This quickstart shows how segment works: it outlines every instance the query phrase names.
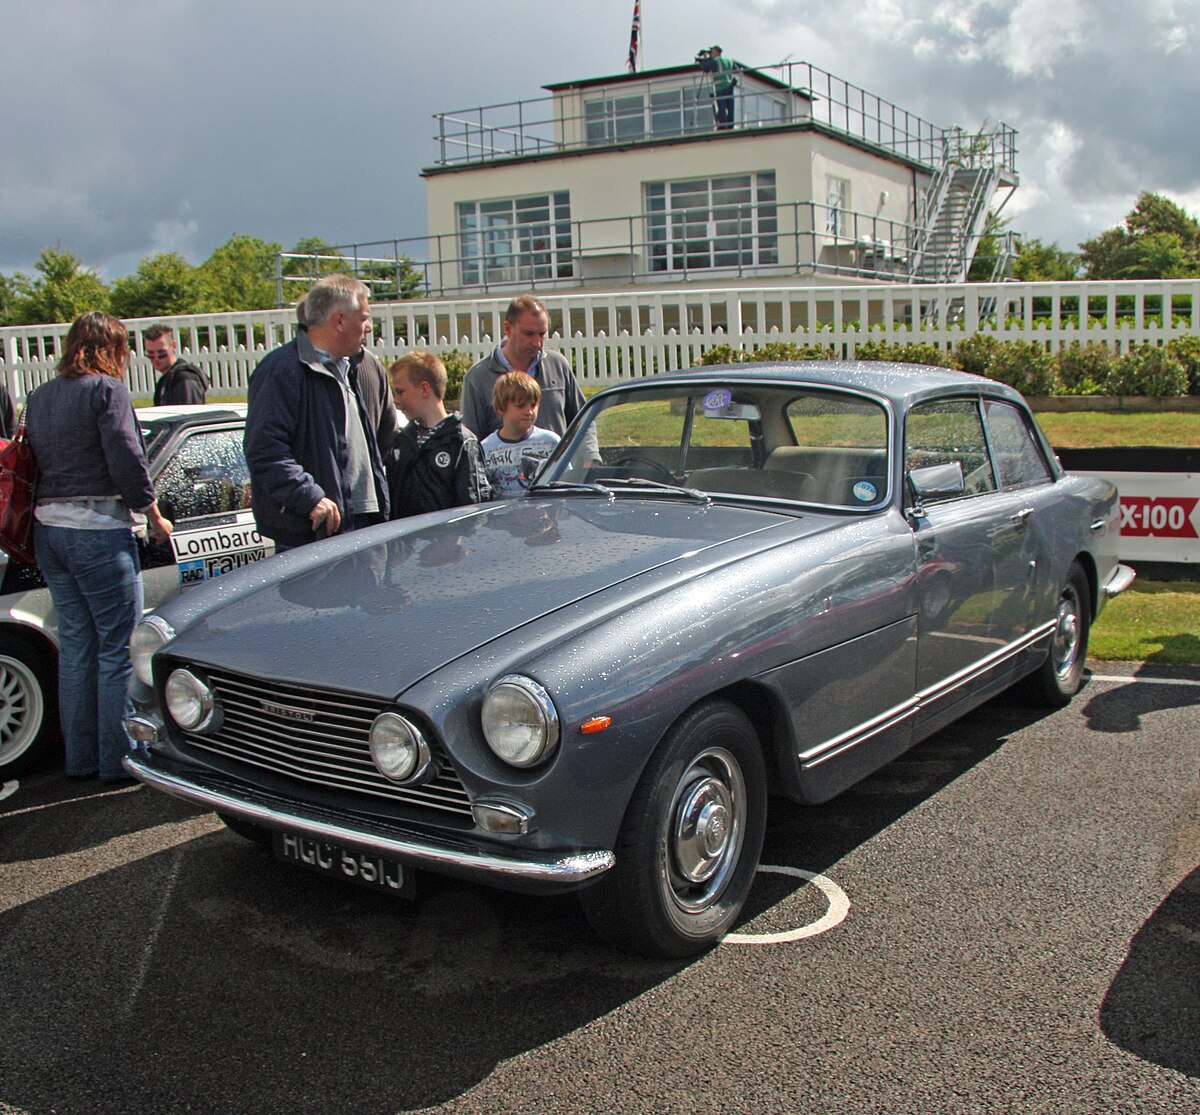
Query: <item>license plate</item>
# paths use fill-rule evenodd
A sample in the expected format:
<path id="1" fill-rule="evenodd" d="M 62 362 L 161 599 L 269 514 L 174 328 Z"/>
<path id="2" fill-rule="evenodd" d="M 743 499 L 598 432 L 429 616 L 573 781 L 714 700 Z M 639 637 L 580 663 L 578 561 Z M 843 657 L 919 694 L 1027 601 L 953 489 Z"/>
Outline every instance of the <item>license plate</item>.
<path id="1" fill-rule="evenodd" d="M 337 844 L 302 835 L 276 831 L 273 837 L 274 854 L 279 858 L 324 875 L 346 880 L 373 889 L 408 898 L 414 897 L 415 882 L 413 873 L 396 860 L 370 852 L 344 848 Z"/>

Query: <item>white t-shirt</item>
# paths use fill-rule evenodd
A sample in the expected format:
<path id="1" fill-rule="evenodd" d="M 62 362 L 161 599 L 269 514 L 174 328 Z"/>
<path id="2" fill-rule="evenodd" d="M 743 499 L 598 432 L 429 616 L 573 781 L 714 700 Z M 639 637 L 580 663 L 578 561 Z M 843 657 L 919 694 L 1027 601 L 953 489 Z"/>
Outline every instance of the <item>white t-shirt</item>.
<path id="1" fill-rule="evenodd" d="M 521 461 L 524 456 L 532 456 L 542 459 L 548 457 L 561 438 L 555 433 L 535 425 L 526 438 L 514 442 L 503 439 L 498 431 L 488 435 L 480 443 L 486 472 L 496 498 L 507 499 L 518 497 L 524 492 L 529 478 L 522 478 Z"/>

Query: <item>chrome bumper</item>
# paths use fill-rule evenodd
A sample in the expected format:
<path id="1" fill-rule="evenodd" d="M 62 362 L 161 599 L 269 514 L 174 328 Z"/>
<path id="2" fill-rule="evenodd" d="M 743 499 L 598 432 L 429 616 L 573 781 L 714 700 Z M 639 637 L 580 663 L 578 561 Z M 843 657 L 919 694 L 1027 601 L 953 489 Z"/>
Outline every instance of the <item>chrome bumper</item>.
<path id="1" fill-rule="evenodd" d="M 1136 571 L 1130 567 L 1118 563 L 1103 589 L 1104 595 L 1109 598 L 1114 597 L 1129 587 L 1136 578 Z"/>
<path id="2" fill-rule="evenodd" d="M 616 861 L 612 852 L 600 850 L 582 851 L 559 856 L 528 854 L 514 850 L 512 857 L 432 837 L 399 836 L 304 815 L 300 808 L 292 809 L 250 801 L 151 766 L 141 755 L 127 755 L 122 763 L 129 774 L 152 787 L 205 808 L 237 817 L 270 829 L 288 831 L 399 859 L 415 867 L 512 889 L 554 892 L 572 889 L 606 872 Z"/>

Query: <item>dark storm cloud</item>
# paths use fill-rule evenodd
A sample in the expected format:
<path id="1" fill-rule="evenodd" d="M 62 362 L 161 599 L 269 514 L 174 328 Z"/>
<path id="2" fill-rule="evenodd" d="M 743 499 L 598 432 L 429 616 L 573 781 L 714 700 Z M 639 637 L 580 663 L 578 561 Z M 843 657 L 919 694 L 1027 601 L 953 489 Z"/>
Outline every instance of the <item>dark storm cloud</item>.
<path id="1" fill-rule="evenodd" d="M 548 0 L 535 10 L 509 0 L 443 0 L 435 5 L 399 0 L 254 0 L 46 0 L 40 5 L 10 5 L 0 56 L 0 102 L 6 106 L 5 149 L 0 168 L 0 270 L 27 269 L 43 246 L 61 244 L 112 277 L 157 250 L 178 250 L 196 263 L 237 231 L 290 245 L 304 235 L 342 242 L 421 235 L 426 223 L 421 171 L 437 157 L 434 112 L 538 97 L 544 83 L 622 72 L 633 0 Z M 1019 129 L 1021 187 L 1007 211 L 1017 229 L 1068 246 L 1120 220 L 1141 188 L 1167 192 L 1193 208 L 1200 203 L 1196 44 L 1200 0 L 1144 0 L 1136 6 L 1109 0 L 843 0 L 835 5 L 796 0 L 752 0 L 737 7 L 717 0 L 642 0 L 644 62 L 651 67 L 680 64 L 714 41 L 749 64 L 806 60 L 944 126 L 1002 120 Z"/>

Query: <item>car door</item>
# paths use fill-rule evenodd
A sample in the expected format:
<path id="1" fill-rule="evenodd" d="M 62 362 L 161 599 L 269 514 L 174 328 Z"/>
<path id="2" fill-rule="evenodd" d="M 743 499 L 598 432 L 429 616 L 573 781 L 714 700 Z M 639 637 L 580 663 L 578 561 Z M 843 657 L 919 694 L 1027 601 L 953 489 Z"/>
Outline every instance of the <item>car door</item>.
<path id="1" fill-rule="evenodd" d="M 1027 601 L 1009 600 L 1006 605 L 1016 610 L 1012 620 L 1028 630 L 1036 624 L 1038 618 L 1052 615 L 1060 583 L 1047 558 L 1052 547 L 1053 508 L 1057 500 L 1054 484 L 1054 476 L 1040 440 L 1033 430 L 1031 416 L 1013 402 L 997 399 L 984 399 L 983 406 L 986 429 L 1000 488 L 1013 500 L 1013 514 L 1020 523 L 1022 561 L 1035 569 L 1029 597 Z"/>
<path id="2" fill-rule="evenodd" d="M 154 461 L 154 481 L 160 508 L 176 527 L 168 544 L 159 544 L 144 538 L 140 543 L 146 607 L 152 609 L 174 594 L 274 553 L 272 543 L 257 532 L 249 506 L 249 475 L 242 446 L 242 425 L 239 421 L 182 428 Z"/>
<path id="3" fill-rule="evenodd" d="M 913 524 L 919 609 L 917 668 L 917 691 L 923 706 L 918 723 L 940 714 L 1011 669 L 1011 655 L 1030 625 L 1036 598 L 1036 557 L 1030 534 L 1032 517 L 1019 490 L 1005 490 L 998 480 L 985 431 L 980 403 L 977 398 L 952 398 L 920 404 L 911 408 L 906 422 L 905 469 L 959 463 L 966 487 L 962 494 L 924 501 L 918 513 L 909 517 Z"/>

